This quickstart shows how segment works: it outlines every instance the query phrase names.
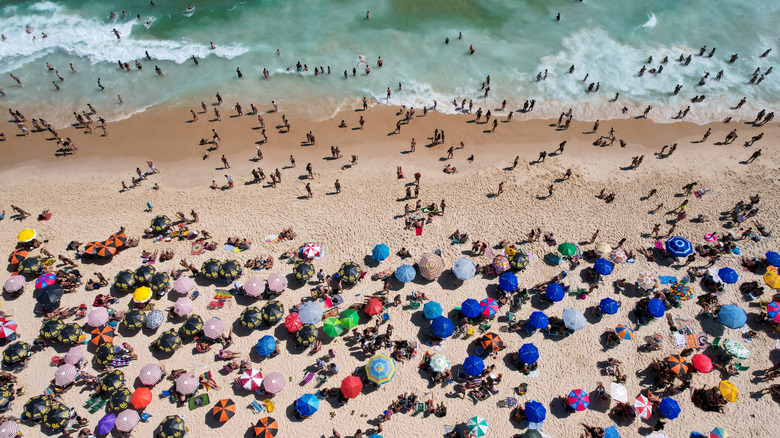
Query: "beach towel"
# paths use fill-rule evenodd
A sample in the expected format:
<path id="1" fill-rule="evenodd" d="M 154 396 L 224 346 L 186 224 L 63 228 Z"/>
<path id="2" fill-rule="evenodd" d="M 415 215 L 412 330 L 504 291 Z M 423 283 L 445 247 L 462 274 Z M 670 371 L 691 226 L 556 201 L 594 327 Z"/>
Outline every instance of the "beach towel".
<path id="1" fill-rule="evenodd" d="M 198 255 L 202 254 L 204 248 L 202 243 L 200 242 L 193 242 L 191 246 L 191 255 Z"/>
<path id="2" fill-rule="evenodd" d="M 277 243 L 281 241 L 281 240 L 278 235 L 266 235 L 264 238 L 264 242 L 267 243 Z"/>
<path id="3" fill-rule="evenodd" d="M 223 250 L 231 252 L 234 252 L 236 249 L 236 247 L 232 245 L 228 244 L 225 244 L 223 248 Z"/>
<path id="4" fill-rule="evenodd" d="M 673 284 L 677 282 L 677 278 L 672 276 L 659 276 L 660 283 L 663 284 Z"/>
<path id="5" fill-rule="evenodd" d="M 663 245 L 660 241 L 656 240 L 654 241 L 654 245 L 657 249 L 662 250 L 664 250 L 665 249 Z"/>
<path id="6" fill-rule="evenodd" d="M 415 231 L 417 236 L 421 236 L 423 231 L 423 227 L 418 227 L 414 229 L 416 230 Z"/>
<path id="7" fill-rule="evenodd" d="M 210 380 L 211 378 L 211 372 L 209 371 L 206 372 L 200 375 L 201 378 L 205 378 L 206 380 Z M 206 390 L 207 391 L 211 389 L 211 387 L 210 386 L 206 384 L 202 384 Z"/>
<path id="8" fill-rule="evenodd" d="M 233 297 L 232 293 L 228 290 L 216 290 L 215 292 L 214 299 L 217 300 L 222 300 L 229 299 Z"/>

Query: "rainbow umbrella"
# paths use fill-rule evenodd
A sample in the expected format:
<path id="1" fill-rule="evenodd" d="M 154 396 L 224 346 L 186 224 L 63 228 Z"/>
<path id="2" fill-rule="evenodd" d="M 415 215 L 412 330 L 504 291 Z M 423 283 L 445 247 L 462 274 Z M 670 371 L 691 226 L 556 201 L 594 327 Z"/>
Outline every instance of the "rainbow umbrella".
<path id="1" fill-rule="evenodd" d="M 588 394 L 584 390 L 580 389 L 573 389 L 567 397 L 567 402 L 570 407 L 576 411 L 582 411 L 587 409 L 590 403 Z"/>
<path id="2" fill-rule="evenodd" d="M 630 328 L 623 324 L 618 324 L 616 327 L 616 332 L 618 336 L 622 339 L 628 340 L 632 340 L 635 336 L 634 331 Z"/>
<path id="3" fill-rule="evenodd" d="M 440 256 L 433 252 L 427 253 L 422 256 L 419 263 L 421 276 L 429 280 L 436 280 L 442 273 L 444 268 L 444 264 Z"/>
<path id="4" fill-rule="evenodd" d="M 715 427 L 709 434 L 709 438 L 730 438 L 730 435 L 724 428 L 720 427 Z"/>
<path id="5" fill-rule="evenodd" d="M 683 301 L 693 298 L 693 292 L 690 286 L 686 283 L 681 282 L 677 282 L 670 288 L 672 295 Z"/>
<path id="6" fill-rule="evenodd" d="M 493 259 L 493 265 L 496 271 L 500 273 L 507 271 L 512 267 L 509 262 L 509 258 L 504 254 L 500 254 Z"/>
<path id="7" fill-rule="evenodd" d="M 382 385 L 391 381 L 395 374 L 396 370 L 394 360 L 384 354 L 379 354 L 370 358 L 366 366 L 367 378 L 378 385 Z"/>

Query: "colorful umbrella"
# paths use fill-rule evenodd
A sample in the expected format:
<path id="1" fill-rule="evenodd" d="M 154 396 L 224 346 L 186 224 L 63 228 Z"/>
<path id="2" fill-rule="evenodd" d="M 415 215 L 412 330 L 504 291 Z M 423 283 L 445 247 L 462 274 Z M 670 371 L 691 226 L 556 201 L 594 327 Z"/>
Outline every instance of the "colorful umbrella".
<path id="1" fill-rule="evenodd" d="M 666 360 L 669 365 L 672 372 L 677 375 L 684 375 L 688 373 L 689 367 L 687 363 L 684 358 L 679 355 L 670 355 Z"/>
<path id="2" fill-rule="evenodd" d="M 358 264 L 353 262 L 345 262 L 338 271 L 338 275 L 342 280 L 348 284 L 355 284 L 361 277 L 362 270 Z"/>
<path id="3" fill-rule="evenodd" d="M 715 427 L 709 434 L 709 438 L 730 438 L 730 435 L 724 428 L 720 427 Z"/>
<path id="4" fill-rule="evenodd" d="M 274 292 L 280 293 L 284 291 L 287 287 L 288 283 L 286 277 L 278 273 L 272 273 L 266 280 L 269 289 Z"/>
<path id="5" fill-rule="evenodd" d="M 110 393 L 123 387 L 125 383 L 125 377 L 123 372 L 119 370 L 113 370 L 105 374 L 100 377 L 98 382 L 100 390 L 105 393 Z"/>
<path id="6" fill-rule="evenodd" d="M 635 337 L 634 331 L 630 328 L 623 324 L 618 324 L 616 327 L 616 333 L 619 338 L 626 340 L 631 340 Z"/>
<path id="7" fill-rule="evenodd" d="M 573 256 L 576 252 L 577 250 L 575 245 L 571 243 L 567 242 L 563 243 L 558 246 L 558 251 L 561 255 L 566 256 Z"/>
<path id="8" fill-rule="evenodd" d="M 148 313 L 144 321 L 145 326 L 150 329 L 155 329 L 159 327 L 162 323 L 164 319 L 164 315 L 162 311 L 158 309 L 155 309 Z"/>
<path id="9" fill-rule="evenodd" d="M 498 310 L 498 304 L 494 299 L 490 298 L 484 298 L 480 303 L 481 310 L 480 315 L 488 317 L 495 315 Z"/>
<path id="10" fill-rule="evenodd" d="M 467 424 L 467 428 L 471 436 L 478 437 L 484 436 L 487 432 L 488 429 L 487 422 L 484 418 L 477 416 L 470 418 Z"/>
<path id="11" fill-rule="evenodd" d="M 382 385 L 391 381 L 395 374 L 396 370 L 394 360 L 384 354 L 379 354 L 370 358 L 366 366 L 367 378 L 378 385 Z"/>
<path id="12" fill-rule="evenodd" d="M 132 395 L 128 388 L 124 387 L 112 392 L 109 398 L 108 405 L 108 410 L 116 412 L 126 409 L 130 406 Z M 138 390 L 145 391 L 149 391 L 148 388 L 141 388 Z M 149 396 L 151 399 L 151 392 L 149 392 Z"/>
<path id="13" fill-rule="evenodd" d="M 560 284 L 556 283 L 550 283 L 546 288 L 545 295 L 548 300 L 553 302 L 557 302 L 562 301 L 565 295 L 565 292 L 563 288 Z"/>
<path id="14" fill-rule="evenodd" d="M 416 270 L 411 266 L 406 264 L 402 264 L 396 269 L 395 274 L 396 278 L 403 283 L 412 282 L 416 276 Z"/>
<path id="15" fill-rule="evenodd" d="M 299 262 L 294 265 L 293 270 L 295 276 L 298 281 L 305 282 L 314 276 L 315 270 L 312 264 L 307 262 Z"/>
<path id="16" fill-rule="evenodd" d="M 443 261 L 438 254 L 431 252 L 423 255 L 420 260 L 419 265 L 421 275 L 428 280 L 435 280 L 442 274 L 444 267 Z"/>
<path id="17" fill-rule="evenodd" d="M 617 313 L 619 309 L 620 304 L 612 298 L 606 297 L 601 300 L 599 306 L 600 309 L 603 313 L 612 315 Z"/>
<path id="18" fill-rule="evenodd" d="M 768 304 L 766 309 L 768 317 L 772 320 L 776 322 L 780 322 L 780 303 L 776 302 L 772 302 Z"/>
<path id="19" fill-rule="evenodd" d="M 644 290 L 650 290 L 654 288 L 656 283 L 655 277 L 651 274 L 647 272 L 639 272 L 637 280 L 637 287 Z"/>
<path id="20" fill-rule="evenodd" d="M 182 418 L 178 415 L 170 415 L 165 417 L 158 429 L 160 438 L 179 438 L 184 436 L 186 432 L 186 427 Z"/>
<path id="21" fill-rule="evenodd" d="M 36 231 L 33 229 L 29 229 L 29 228 L 21 231 L 17 236 L 18 243 L 19 242 L 29 242 L 33 240 L 37 235 Z"/>
<path id="22" fill-rule="evenodd" d="M 518 281 L 517 277 L 514 273 L 510 272 L 505 272 L 499 277 L 499 281 L 498 285 L 500 289 L 506 292 L 514 292 L 518 287 Z"/>
<path id="23" fill-rule="evenodd" d="M 423 314 L 426 318 L 430 320 L 442 315 L 443 311 L 441 306 L 438 302 L 434 301 L 428 301 L 423 307 Z"/>
<path id="24" fill-rule="evenodd" d="M 188 395 L 192 394 L 197 390 L 200 385 L 198 377 L 192 373 L 184 373 L 176 379 L 175 384 L 177 392 L 184 395 Z"/>
<path id="25" fill-rule="evenodd" d="M 130 432 L 137 425 L 140 420 L 139 414 L 135 410 L 127 409 L 117 414 L 115 426 L 116 429 L 121 432 Z"/>
<path id="26" fill-rule="evenodd" d="M 609 252 L 609 259 L 615 263 L 626 263 L 628 259 L 627 255 L 623 250 L 619 249 L 615 249 Z M 601 252 L 605 253 L 608 251 L 603 251 Z"/>
<path id="27" fill-rule="evenodd" d="M 539 311 L 533 311 L 529 318 L 529 322 L 531 326 L 535 329 L 542 329 L 546 328 L 549 324 L 548 318 L 543 312 Z"/>
<path id="28" fill-rule="evenodd" d="M 258 341 L 255 348 L 256 352 L 261 356 L 265 357 L 270 355 L 276 350 L 277 342 L 274 336 L 266 335 L 261 338 Z"/>
<path id="29" fill-rule="evenodd" d="M 734 329 L 743 327 L 745 325 L 747 317 L 745 311 L 741 308 L 732 304 L 721 306 L 718 315 L 718 319 L 720 323 L 730 328 Z"/>
<path id="30" fill-rule="evenodd" d="M 224 324 L 220 318 L 216 317 L 211 317 L 204 325 L 203 331 L 205 337 L 214 340 L 220 337 L 224 330 Z"/>
<path id="31" fill-rule="evenodd" d="M 482 349 L 486 352 L 490 353 L 494 353 L 503 349 L 504 347 L 504 343 L 502 339 L 496 334 L 492 332 L 488 332 L 479 339 L 478 343 Z"/>
<path id="32" fill-rule="evenodd" d="M 162 377 L 162 370 L 158 365 L 154 364 L 147 364 L 140 370 L 139 375 L 139 379 L 143 385 L 154 385 L 160 381 Z"/>
<path id="33" fill-rule="evenodd" d="M 482 308 L 478 300 L 472 299 L 467 299 L 462 303 L 461 308 L 461 313 L 468 318 L 477 318 L 480 314 L 482 312 Z"/>
<path id="34" fill-rule="evenodd" d="M 519 360 L 528 365 L 536 363 L 540 357 L 538 349 L 533 343 L 526 343 L 519 348 L 518 354 Z"/>
<path id="35" fill-rule="evenodd" d="M 152 399 L 152 393 L 149 388 L 145 387 L 140 387 L 135 390 L 131 395 L 129 403 L 132 404 L 133 408 L 141 410 L 147 407 L 151 403 Z"/>
<path id="36" fill-rule="evenodd" d="M 22 411 L 25 417 L 33 421 L 36 421 L 42 419 L 46 413 L 50 411 L 51 407 L 51 402 L 49 396 L 38 395 L 30 398 L 24 405 Z"/>
<path id="37" fill-rule="evenodd" d="M 649 419 L 652 414 L 652 404 L 646 396 L 640 394 L 635 400 L 634 406 L 637 414 L 641 419 Z"/>
<path id="38" fill-rule="evenodd" d="M 64 323 L 58 318 L 53 318 L 44 322 L 42 325 L 39 333 L 43 338 L 48 339 L 57 339 L 61 331 L 64 327 Z"/>
<path id="39" fill-rule="evenodd" d="M 663 301 L 657 298 L 651 298 L 648 303 L 648 310 L 650 314 L 654 317 L 660 317 L 664 316 L 665 312 L 665 307 Z"/>
<path id="40" fill-rule="evenodd" d="M 52 430 L 59 430 L 65 427 L 70 419 L 70 412 L 69 408 L 61 404 L 54 404 L 43 417 L 43 424 Z"/>
<path id="41" fill-rule="evenodd" d="M 739 396 L 739 392 L 735 385 L 731 382 L 727 380 L 722 380 L 718 387 L 721 394 L 726 400 L 730 402 L 734 402 L 738 400 Z"/>
<path id="42" fill-rule="evenodd" d="M 581 389 L 573 389 L 567 397 L 567 402 L 570 407 L 576 411 L 582 411 L 587 409 L 590 402 L 588 393 Z"/>
<path id="43" fill-rule="evenodd" d="M 88 313 L 86 318 L 87 324 L 95 328 L 103 326 L 107 323 L 109 318 L 109 314 L 108 310 L 104 307 L 96 307 Z"/>
<path id="44" fill-rule="evenodd" d="M 318 334 L 318 330 L 314 325 L 310 324 L 303 324 L 300 329 L 295 332 L 295 342 L 302 347 L 307 347 L 316 341 Z"/>
<path id="45" fill-rule="evenodd" d="M 173 290 L 178 293 L 187 295 L 195 286 L 194 280 L 190 277 L 184 276 L 183 275 L 174 281 L 173 286 Z"/>
<path id="46" fill-rule="evenodd" d="M 608 260 L 602 258 L 597 260 L 594 264 L 594 270 L 598 273 L 602 275 L 607 275 L 611 274 L 614 268 L 613 264 Z"/>
<path id="47" fill-rule="evenodd" d="M 353 376 L 349 376 L 342 380 L 340 388 L 343 395 L 348 398 L 355 398 L 362 392 L 363 385 L 359 377 Z"/>
<path id="48" fill-rule="evenodd" d="M 179 297 L 174 304 L 174 308 L 173 310 L 175 314 L 181 317 L 187 316 L 192 312 L 193 308 L 193 304 L 192 300 L 188 297 Z"/>
<path id="49" fill-rule="evenodd" d="M 464 257 L 463 257 L 456 260 L 453 264 L 452 271 L 454 276 L 459 279 L 463 281 L 469 280 L 475 276 L 476 272 L 476 267 L 474 262 Z"/>
<path id="50" fill-rule="evenodd" d="M 359 315 L 357 311 L 353 309 L 346 309 L 340 313 L 339 318 L 341 323 L 344 328 L 348 330 L 353 328 L 357 326 L 359 322 Z"/>
<path id="51" fill-rule="evenodd" d="M 285 384 L 285 380 L 284 376 L 277 372 L 272 372 L 267 375 L 263 378 L 262 387 L 264 391 L 270 394 L 275 394 L 280 392 L 284 388 Z"/>
<path id="52" fill-rule="evenodd" d="M 432 371 L 437 372 L 442 372 L 450 367 L 450 363 L 446 356 L 440 354 L 432 356 L 429 362 L 429 366 Z"/>
<path id="53" fill-rule="evenodd" d="M 201 317 L 197 314 L 193 314 L 188 316 L 181 328 L 181 332 L 183 335 L 192 337 L 201 332 L 203 328 L 203 321 Z"/>
<path id="54" fill-rule="evenodd" d="M 388 258 L 390 251 L 388 246 L 384 243 L 380 243 L 375 246 L 372 251 L 372 259 L 378 262 L 382 261 Z"/>
<path id="55" fill-rule="evenodd" d="M 364 312 L 370 316 L 379 314 L 383 312 L 383 306 L 382 302 L 375 298 L 370 298 L 364 307 Z"/>
<path id="56" fill-rule="evenodd" d="M 322 250 L 321 246 L 316 243 L 310 242 L 305 244 L 302 250 L 302 254 L 304 258 L 310 259 L 318 257 L 322 254 Z"/>
<path id="57" fill-rule="evenodd" d="M 152 290 L 148 287 L 145 286 L 136 288 L 133 294 L 133 301 L 136 303 L 142 304 L 147 302 L 151 299 L 152 295 Z"/>
<path id="58" fill-rule="evenodd" d="M 279 429 L 278 422 L 274 419 L 270 417 L 262 417 L 252 428 L 254 438 L 272 438 L 276 436 Z"/>
<path id="59" fill-rule="evenodd" d="M 17 322 L 13 320 L 5 319 L 7 318 L 0 317 L 0 339 L 7 339 L 14 334 L 18 326 Z"/>
<path id="60" fill-rule="evenodd" d="M 463 366 L 464 370 L 468 375 L 473 376 L 480 376 L 485 366 L 483 361 L 481 357 L 474 355 L 469 355 L 464 361 Z"/>
<path id="61" fill-rule="evenodd" d="M 212 258 L 204 262 L 201 267 L 200 272 L 204 277 L 211 280 L 215 280 L 219 278 L 221 269 L 221 262 L 218 260 Z"/>
<path id="62" fill-rule="evenodd" d="M 118 272 L 114 279 L 114 287 L 121 291 L 127 292 L 133 289 L 136 282 L 133 271 L 129 270 L 123 270 Z"/>
<path id="63" fill-rule="evenodd" d="M 56 274 L 52 273 L 44 273 L 37 278 L 34 283 L 36 289 L 43 289 L 50 285 L 55 284 L 57 279 Z"/>
<path id="64" fill-rule="evenodd" d="M 693 247 L 690 241 L 684 238 L 678 236 L 674 236 L 666 240 L 665 245 L 666 250 L 674 257 L 685 257 L 689 255 L 693 252 Z"/>
<path id="65" fill-rule="evenodd" d="M 572 307 L 570 307 L 563 310 L 562 317 L 565 326 L 570 330 L 576 331 L 584 328 L 586 324 L 585 318 L 582 312 Z"/>
<path id="66" fill-rule="evenodd" d="M 737 282 L 739 278 L 738 273 L 731 268 L 727 267 L 723 267 L 718 270 L 718 276 L 722 282 L 729 284 L 733 284 Z"/>
<path id="67" fill-rule="evenodd" d="M 65 386 L 75 381 L 75 379 L 78 375 L 78 371 L 76 367 L 69 364 L 65 364 L 58 367 L 55 373 L 55 386 Z"/>
<path id="68" fill-rule="evenodd" d="M 703 354 L 699 353 L 694 355 L 691 359 L 691 363 L 696 370 L 701 373 L 707 373 L 711 372 L 713 368 L 713 364 L 711 359 L 707 356 Z"/>
<path id="69" fill-rule="evenodd" d="M 330 337 L 336 337 L 340 335 L 344 332 L 344 328 L 339 319 L 334 317 L 329 317 L 323 321 L 323 332 Z"/>
<path id="70" fill-rule="evenodd" d="M 27 257 L 28 253 L 24 248 L 16 248 L 9 256 L 8 260 L 10 265 L 14 265 L 18 264 Z"/>
<path id="71" fill-rule="evenodd" d="M 317 412 L 319 405 L 319 399 L 313 394 L 309 394 L 307 393 L 298 398 L 295 403 L 295 409 L 301 416 L 306 417 L 310 416 Z"/>
<path id="72" fill-rule="evenodd" d="M 239 318 L 241 325 L 249 329 L 253 329 L 261 325 L 262 321 L 260 310 L 258 308 L 251 306 L 243 310 Z"/>
<path id="73" fill-rule="evenodd" d="M 321 306 L 318 302 L 314 301 L 310 301 L 303 304 L 299 309 L 298 315 L 301 321 L 305 324 L 315 324 L 319 323 L 322 319 L 324 312 Z"/>
<path id="74" fill-rule="evenodd" d="M 16 292 L 20 291 L 23 287 L 25 283 L 25 278 L 20 275 L 14 275 L 7 280 L 4 284 L 4 290 L 8 292 Z"/>
<path id="75" fill-rule="evenodd" d="M 660 415 L 671 420 L 677 418 L 681 411 L 678 403 L 673 399 L 669 398 L 665 398 L 661 400 L 658 409 Z"/>
<path id="76" fill-rule="evenodd" d="M 299 318 L 297 313 L 291 313 L 284 319 L 284 326 L 289 333 L 293 333 L 300 329 L 303 324 Z M 243 317 L 242 321 L 243 323 Z M 243 312 L 242 315 L 243 316 Z"/>
<path id="77" fill-rule="evenodd" d="M 503 254 L 501 254 L 493 258 L 493 265 L 497 273 L 501 273 L 510 270 L 511 266 L 509 262 L 509 258 Z"/>
<path id="78" fill-rule="evenodd" d="M 513 269 L 518 271 L 524 269 L 528 264 L 528 256 L 524 253 L 522 251 L 516 250 L 515 253 L 509 256 L 509 262 L 512 268 Z"/>
<path id="79" fill-rule="evenodd" d="M 454 324 L 447 317 L 443 316 L 435 317 L 431 322 L 431 329 L 434 335 L 441 338 L 446 338 L 452 336 L 454 329 Z"/>
<path id="80" fill-rule="evenodd" d="M 112 343 L 113 341 L 115 332 L 111 326 L 106 326 L 101 328 L 97 328 L 91 331 L 92 337 L 90 343 L 96 346 L 106 343 Z"/>
<path id="81" fill-rule="evenodd" d="M 113 234 L 104 242 L 106 246 L 110 246 L 116 248 L 120 248 L 126 244 L 128 237 L 124 232 L 118 232 Z"/>
<path id="82" fill-rule="evenodd" d="M 281 302 L 276 300 L 272 300 L 268 302 L 261 308 L 260 313 L 262 318 L 265 323 L 271 325 L 276 323 L 281 320 L 284 315 L 284 307 Z"/>
<path id="83" fill-rule="evenodd" d="M 546 409 L 539 401 L 531 400 L 525 403 L 525 415 L 529 422 L 536 423 L 541 423 L 546 417 Z"/>
<path id="84" fill-rule="evenodd" d="M 245 370 L 239 378 L 239 382 L 244 389 L 251 391 L 253 391 L 260 388 L 263 380 L 263 376 L 260 370 L 252 369 L 248 369 L 250 370 Z"/>
<path id="85" fill-rule="evenodd" d="M 212 409 L 212 416 L 220 423 L 224 423 L 234 416 L 236 412 L 236 406 L 234 401 L 230 399 L 221 399 L 216 403 Z"/>

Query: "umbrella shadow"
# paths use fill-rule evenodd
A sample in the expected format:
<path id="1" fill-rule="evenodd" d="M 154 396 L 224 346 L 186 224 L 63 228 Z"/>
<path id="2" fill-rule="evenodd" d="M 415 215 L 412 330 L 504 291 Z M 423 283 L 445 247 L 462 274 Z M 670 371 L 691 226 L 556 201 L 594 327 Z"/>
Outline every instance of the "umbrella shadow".
<path id="1" fill-rule="evenodd" d="M 452 271 L 448 269 L 441 276 L 440 275 L 436 281 L 440 287 L 444 290 L 448 290 L 453 291 L 457 289 L 462 285 L 463 285 L 464 281 L 460 280 L 454 275 Z"/>
<path id="2" fill-rule="evenodd" d="M 365 255 L 364 257 L 363 264 L 367 266 L 367 267 L 374 268 L 378 267 L 380 264 L 380 262 L 373 259 L 374 258 L 370 255 Z"/>
<path id="3" fill-rule="evenodd" d="M 610 409 L 610 397 L 603 401 L 599 396 L 598 391 L 595 390 L 589 393 L 590 403 L 587 410 L 593 410 L 598 412 L 605 413 Z"/>
<path id="4" fill-rule="evenodd" d="M 572 412 L 569 408 L 567 403 L 567 399 L 562 396 L 558 396 L 551 400 L 548 406 L 548 412 L 554 416 L 559 419 L 563 419 L 568 417 Z"/>
<path id="5" fill-rule="evenodd" d="M 287 289 L 292 290 L 299 290 L 307 285 L 307 281 L 302 281 L 297 279 L 294 273 L 286 274 L 287 284 Z"/>
<path id="6" fill-rule="evenodd" d="M 725 332 L 724 326 L 718 322 L 716 318 L 707 317 L 702 314 L 697 315 L 695 319 L 700 323 L 701 327 L 704 332 L 713 336 L 718 337 L 723 336 Z"/>

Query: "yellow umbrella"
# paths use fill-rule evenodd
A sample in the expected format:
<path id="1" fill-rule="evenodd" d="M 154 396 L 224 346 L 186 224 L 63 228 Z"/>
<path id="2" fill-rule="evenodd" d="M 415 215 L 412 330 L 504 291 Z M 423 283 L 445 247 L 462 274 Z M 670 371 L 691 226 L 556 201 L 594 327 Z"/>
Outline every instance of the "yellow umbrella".
<path id="1" fill-rule="evenodd" d="M 36 231 L 33 229 L 28 229 L 30 228 L 22 230 L 18 235 L 16 239 L 20 242 L 28 242 L 34 239 L 37 235 Z"/>
<path id="2" fill-rule="evenodd" d="M 598 251 L 604 254 L 608 254 L 612 250 L 611 246 L 606 243 L 602 242 L 597 242 L 595 246 Z"/>
<path id="3" fill-rule="evenodd" d="M 511 256 L 512 254 L 513 256 L 516 252 L 517 251 L 513 248 L 507 247 L 504 248 L 504 253 Z"/>
<path id="4" fill-rule="evenodd" d="M 150 300 L 152 294 L 152 290 L 148 287 L 138 287 L 134 292 L 133 297 L 134 302 L 139 303 L 144 303 Z"/>
<path id="5" fill-rule="evenodd" d="M 719 389 L 722 395 L 726 400 L 730 402 L 734 402 L 738 400 L 739 392 L 734 384 L 727 380 L 722 380 L 719 385 Z"/>
<path id="6" fill-rule="evenodd" d="M 780 289 L 780 275 L 776 272 L 771 270 L 767 270 L 763 277 L 767 285 L 774 289 Z"/>

